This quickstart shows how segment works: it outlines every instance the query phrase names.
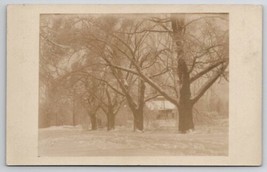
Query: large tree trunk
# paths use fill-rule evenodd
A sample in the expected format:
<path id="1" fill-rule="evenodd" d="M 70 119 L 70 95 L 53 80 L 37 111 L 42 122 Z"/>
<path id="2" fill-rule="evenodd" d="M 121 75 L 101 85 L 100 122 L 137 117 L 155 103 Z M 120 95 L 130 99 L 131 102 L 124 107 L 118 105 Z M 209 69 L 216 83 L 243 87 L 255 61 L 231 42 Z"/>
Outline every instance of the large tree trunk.
<path id="1" fill-rule="evenodd" d="M 183 48 L 183 44 L 185 30 L 184 25 L 185 23 L 183 14 L 178 16 L 173 16 L 172 19 L 172 25 L 174 36 L 174 40 L 176 44 L 177 50 L 178 69 L 177 70 L 178 75 L 180 84 L 179 83 L 180 88 L 179 89 L 180 91 L 178 111 L 179 111 L 179 130 L 183 133 L 190 129 L 194 129 L 193 118 L 192 110 L 193 106 L 193 103 L 191 102 L 191 98 L 190 81 L 188 68 L 185 59 L 186 59 Z"/>
<path id="2" fill-rule="evenodd" d="M 143 131 L 144 127 L 143 122 L 144 121 L 143 116 L 143 107 L 142 109 L 138 109 L 138 110 L 134 112 L 134 130 L 137 130 L 135 129 L 142 131 Z"/>
<path id="3" fill-rule="evenodd" d="M 189 130 L 192 129 L 194 129 L 193 119 L 193 115 L 192 110 L 193 106 L 191 102 L 189 102 L 183 101 L 179 106 L 178 110 L 179 112 L 179 128 L 178 128 L 180 132 L 184 133 Z"/>
<path id="4" fill-rule="evenodd" d="M 190 99 L 191 98 L 190 83 L 189 75 L 188 71 L 187 66 L 183 58 L 180 58 L 178 61 L 178 76 L 180 80 L 180 88 L 179 107 L 179 131 L 181 131 L 183 133 L 190 129 L 194 129 L 193 120 L 193 116 L 192 112 L 193 104 Z"/>
<path id="5" fill-rule="evenodd" d="M 110 130 L 114 130 L 115 128 L 115 114 L 113 112 L 109 112 L 107 115 L 107 130 L 109 131 Z"/>
<path id="6" fill-rule="evenodd" d="M 133 111 L 134 119 L 134 129 L 139 129 L 137 130 L 143 131 L 144 127 L 143 121 L 144 121 L 143 115 L 143 111 L 145 104 L 144 98 L 145 90 L 146 86 L 145 88 L 145 82 L 141 79 L 139 79 L 138 82 L 138 105 L 137 109 Z"/>

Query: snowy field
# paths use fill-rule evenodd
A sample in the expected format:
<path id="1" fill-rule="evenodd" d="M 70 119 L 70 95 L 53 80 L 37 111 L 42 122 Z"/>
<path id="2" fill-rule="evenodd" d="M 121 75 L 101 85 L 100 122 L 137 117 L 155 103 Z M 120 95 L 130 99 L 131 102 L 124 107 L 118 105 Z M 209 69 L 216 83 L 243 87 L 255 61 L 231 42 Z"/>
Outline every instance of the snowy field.
<path id="1" fill-rule="evenodd" d="M 118 125 L 114 131 L 106 131 L 106 129 L 99 129 L 95 131 L 84 130 L 79 126 L 74 127 L 70 126 L 62 126 L 39 129 L 39 156 L 132 156 L 143 156 L 180 155 L 189 155 L 204 156 L 208 155 L 217 156 L 228 156 L 228 119 L 220 118 L 207 125 L 195 125 L 195 131 L 187 134 L 179 134 L 174 122 L 172 125 L 171 122 L 162 122 L 162 124 L 156 128 L 146 129 L 143 133 L 139 132 L 133 132 L 132 127 L 119 126 Z"/>

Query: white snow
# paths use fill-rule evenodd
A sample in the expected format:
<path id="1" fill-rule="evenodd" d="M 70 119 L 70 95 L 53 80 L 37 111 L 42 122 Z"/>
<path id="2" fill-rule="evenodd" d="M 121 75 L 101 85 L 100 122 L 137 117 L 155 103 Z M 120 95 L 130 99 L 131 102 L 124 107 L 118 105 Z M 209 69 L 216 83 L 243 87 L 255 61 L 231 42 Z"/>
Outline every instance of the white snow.
<path id="1" fill-rule="evenodd" d="M 228 156 L 228 119 L 224 118 L 216 119 L 211 125 L 197 125 L 194 131 L 187 134 L 179 134 L 176 127 L 169 125 L 162 126 L 152 129 L 147 129 L 143 132 L 133 132 L 132 127 L 116 126 L 116 129 L 112 131 L 106 131 L 106 129 L 99 129 L 95 131 L 83 131 L 81 126 L 71 127 L 73 126 L 68 126 L 52 127 L 43 129 L 39 129 L 39 156 L 127 156 L 136 155 L 134 156 L 143 155 L 157 156 L 166 155 L 195 155 L 200 156 L 204 155 L 223 156 Z"/>

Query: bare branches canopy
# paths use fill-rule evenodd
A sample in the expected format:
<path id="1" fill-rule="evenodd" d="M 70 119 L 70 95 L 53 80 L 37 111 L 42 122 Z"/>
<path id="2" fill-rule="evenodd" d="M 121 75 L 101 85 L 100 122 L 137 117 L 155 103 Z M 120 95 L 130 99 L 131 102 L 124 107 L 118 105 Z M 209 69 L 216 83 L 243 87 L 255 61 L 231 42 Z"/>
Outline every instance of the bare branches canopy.
<path id="1" fill-rule="evenodd" d="M 97 129 L 99 124 L 97 117 L 97 113 L 104 113 L 106 117 L 106 125 L 108 130 L 115 129 L 116 114 L 126 108 L 132 114 L 134 130 L 144 130 L 144 119 L 146 102 L 161 97 L 175 105 L 179 113 L 179 131 L 184 132 L 194 128 L 192 108 L 215 82 L 222 79 L 228 82 L 229 47 L 228 14 L 128 14 L 60 15 L 46 14 L 40 16 L 40 117 L 41 123 L 45 125 L 52 125 L 50 118 L 60 115 L 65 107 L 71 106 L 71 112 L 63 112 L 73 114 L 72 122 L 74 125 L 83 121 L 77 115 L 82 108 L 86 109 L 93 130 Z M 56 123 L 60 123 L 58 117 Z"/>

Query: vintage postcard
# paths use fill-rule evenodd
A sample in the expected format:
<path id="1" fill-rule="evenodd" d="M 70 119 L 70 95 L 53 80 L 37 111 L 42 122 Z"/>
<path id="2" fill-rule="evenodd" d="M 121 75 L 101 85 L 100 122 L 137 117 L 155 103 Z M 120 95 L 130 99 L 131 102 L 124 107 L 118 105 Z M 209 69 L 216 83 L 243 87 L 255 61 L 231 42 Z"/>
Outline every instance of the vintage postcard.
<path id="1" fill-rule="evenodd" d="M 6 164 L 11 165 L 246 165 L 261 166 L 262 156 L 261 120 L 262 66 L 262 7 L 257 5 L 51 5 L 9 5 L 7 11 L 7 116 Z"/>

